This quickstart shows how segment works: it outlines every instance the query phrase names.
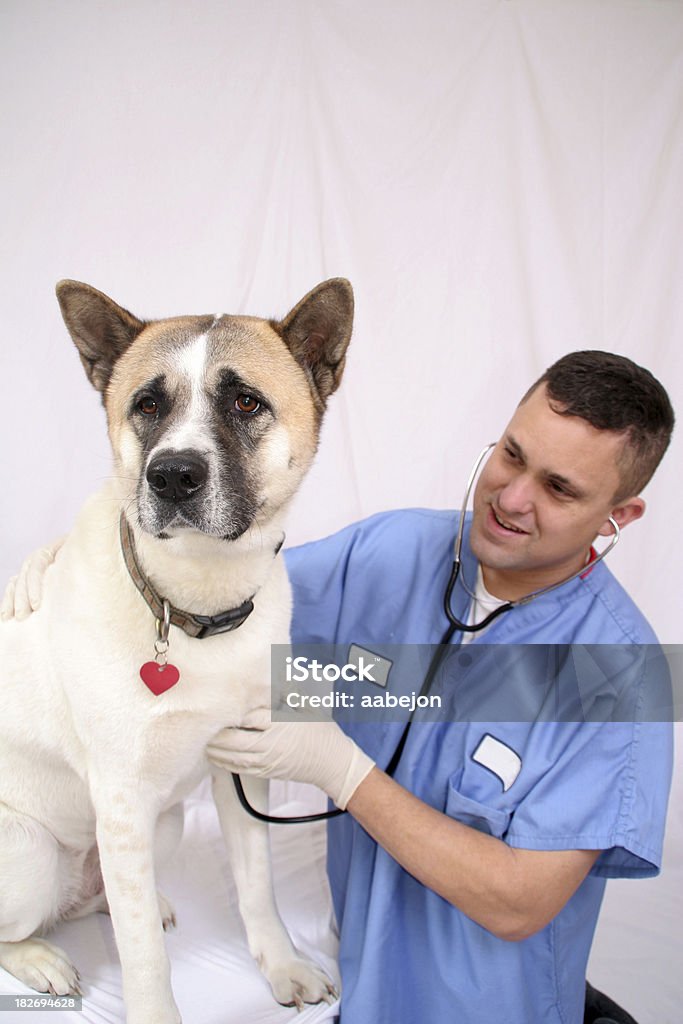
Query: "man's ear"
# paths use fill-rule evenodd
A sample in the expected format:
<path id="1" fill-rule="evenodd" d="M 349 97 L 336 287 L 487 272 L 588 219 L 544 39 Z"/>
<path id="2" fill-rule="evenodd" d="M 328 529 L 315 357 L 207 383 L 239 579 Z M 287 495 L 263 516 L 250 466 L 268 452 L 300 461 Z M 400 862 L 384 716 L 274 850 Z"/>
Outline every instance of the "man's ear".
<path id="1" fill-rule="evenodd" d="M 281 322 L 271 321 L 271 325 L 283 339 L 294 358 L 307 374 L 320 412 L 324 409 L 327 399 L 339 386 L 344 368 L 346 350 L 351 336 L 354 306 L 353 291 L 349 282 L 342 278 L 335 278 L 320 284 L 305 296 Z"/>
<path id="2" fill-rule="evenodd" d="M 97 391 L 104 395 L 115 363 L 144 328 L 146 323 L 138 319 L 107 296 L 89 285 L 70 280 L 63 280 L 56 285 L 56 293 L 65 323 L 77 348 L 88 378 Z"/>
<path id="3" fill-rule="evenodd" d="M 611 510 L 611 515 L 617 523 L 620 529 L 623 529 L 632 522 L 642 517 L 646 509 L 646 503 L 640 496 L 635 496 L 625 500 Z M 611 536 L 614 531 L 608 519 L 598 532 L 603 536 Z"/>

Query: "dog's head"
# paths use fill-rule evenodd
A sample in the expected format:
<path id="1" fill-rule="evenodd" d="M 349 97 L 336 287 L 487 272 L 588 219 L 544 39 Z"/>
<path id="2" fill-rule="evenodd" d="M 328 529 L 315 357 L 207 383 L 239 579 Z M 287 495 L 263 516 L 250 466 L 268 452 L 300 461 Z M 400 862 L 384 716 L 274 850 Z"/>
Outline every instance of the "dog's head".
<path id="1" fill-rule="evenodd" d="M 154 536 L 170 537 L 189 529 L 232 541 L 253 526 L 267 522 L 291 497 L 312 460 L 327 399 L 339 386 L 352 327 L 353 295 L 349 281 L 334 278 L 315 287 L 281 322 L 242 316 L 190 316 L 146 322 L 139 319 L 90 286 L 72 281 L 60 281 L 56 290 L 62 313 L 91 383 L 103 395 L 118 478 L 123 482 L 122 499 L 136 508 L 139 525 Z"/>

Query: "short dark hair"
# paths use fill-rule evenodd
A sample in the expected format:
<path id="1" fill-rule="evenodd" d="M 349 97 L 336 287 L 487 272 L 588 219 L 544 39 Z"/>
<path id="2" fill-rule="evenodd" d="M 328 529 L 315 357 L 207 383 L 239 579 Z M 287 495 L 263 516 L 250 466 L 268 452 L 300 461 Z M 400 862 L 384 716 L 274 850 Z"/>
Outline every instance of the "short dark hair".
<path id="1" fill-rule="evenodd" d="M 675 421 L 673 409 L 666 391 L 659 381 L 647 370 L 626 357 L 602 351 L 590 350 L 567 354 L 549 367 L 525 394 L 520 404 L 524 403 L 538 387 L 545 385 L 552 409 L 560 415 L 581 417 L 597 429 L 624 434 L 624 447 L 619 463 L 621 482 L 617 501 L 639 494 L 652 477 L 669 444 Z"/>

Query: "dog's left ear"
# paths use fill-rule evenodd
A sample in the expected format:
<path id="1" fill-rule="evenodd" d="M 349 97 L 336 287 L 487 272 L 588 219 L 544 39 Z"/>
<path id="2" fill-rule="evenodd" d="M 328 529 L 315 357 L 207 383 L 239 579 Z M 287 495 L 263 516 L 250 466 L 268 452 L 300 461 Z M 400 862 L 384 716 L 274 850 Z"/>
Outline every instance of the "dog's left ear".
<path id="1" fill-rule="evenodd" d="M 56 293 L 65 323 L 77 348 L 88 378 L 94 387 L 104 396 L 115 363 L 145 326 L 145 322 L 138 319 L 103 293 L 84 283 L 64 279 L 57 284 Z"/>
<path id="2" fill-rule="evenodd" d="M 342 278 L 334 278 L 320 284 L 305 296 L 282 321 L 271 323 L 286 343 L 293 357 L 307 373 L 320 407 L 324 408 L 327 399 L 338 387 L 343 373 L 346 350 L 350 340 L 353 322 L 354 303 L 353 292 L 350 282 Z"/>

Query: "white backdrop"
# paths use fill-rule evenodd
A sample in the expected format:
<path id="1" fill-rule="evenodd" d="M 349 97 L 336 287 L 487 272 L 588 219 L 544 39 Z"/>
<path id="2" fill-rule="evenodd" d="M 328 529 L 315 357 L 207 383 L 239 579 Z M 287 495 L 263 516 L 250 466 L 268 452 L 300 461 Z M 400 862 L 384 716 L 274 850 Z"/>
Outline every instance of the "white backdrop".
<path id="1" fill-rule="evenodd" d="M 103 418 L 59 317 L 52 286 L 61 276 L 87 280 L 142 316 L 221 311 L 281 316 L 315 283 L 331 275 L 348 275 L 356 290 L 357 319 L 346 379 L 330 410 L 318 459 L 291 516 L 290 542 L 317 536 L 379 509 L 404 505 L 456 506 L 470 462 L 481 446 L 498 435 L 523 389 L 559 355 L 585 346 L 620 351 L 653 369 L 683 411 L 683 128 L 683 5 L 677 0 L 289 0 L 4 0 L 0 7 L 0 100 L 2 111 L 3 334 L 0 377 L 4 480 L 0 577 L 8 577 L 28 550 L 67 529 L 83 498 L 106 476 L 109 462 Z M 646 1023 L 676 1020 L 683 988 L 673 957 L 680 941 L 683 800 L 679 786 L 674 796 L 666 873 L 654 883 L 613 886 L 596 950 L 593 977 L 621 995 Z M 674 532 L 683 517 L 680 432 L 647 494 L 648 516 L 628 530 L 611 563 L 667 643 L 682 641 L 679 592 L 683 560 Z"/>

